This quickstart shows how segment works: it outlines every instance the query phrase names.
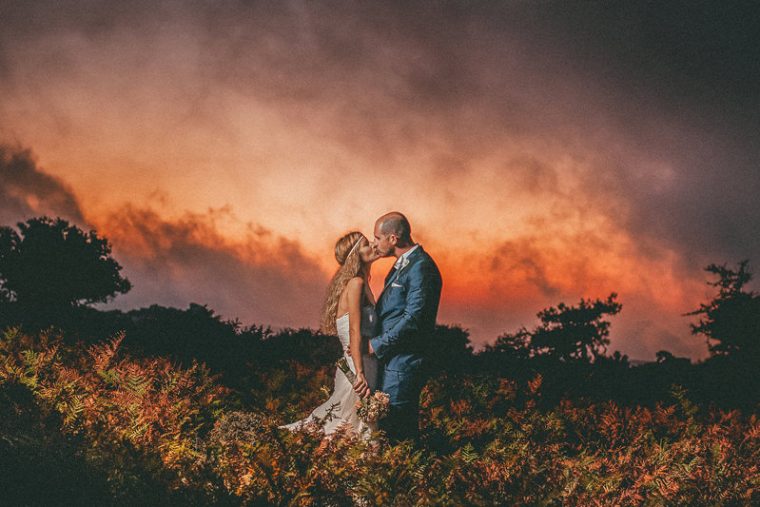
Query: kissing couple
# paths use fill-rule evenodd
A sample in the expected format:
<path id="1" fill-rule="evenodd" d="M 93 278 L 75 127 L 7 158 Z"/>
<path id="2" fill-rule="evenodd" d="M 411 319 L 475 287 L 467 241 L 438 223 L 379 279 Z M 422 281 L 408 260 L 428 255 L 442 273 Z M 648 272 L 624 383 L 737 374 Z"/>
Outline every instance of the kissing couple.
<path id="1" fill-rule="evenodd" d="M 337 335 L 342 346 L 344 358 L 355 378 L 353 386 L 345 373 L 336 368 L 334 389 L 329 399 L 306 418 L 282 427 L 294 430 L 313 420 L 324 422 L 324 433 L 329 436 L 339 427 L 347 425 L 366 438 L 375 430 L 383 430 L 392 442 L 417 438 L 419 396 L 429 373 L 428 357 L 435 344 L 433 340 L 442 284 L 440 272 L 430 255 L 412 239 L 410 223 L 400 212 L 390 212 L 378 218 L 374 226 L 374 237 L 371 242 L 360 232 L 350 232 L 338 240 L 335 247 L 335 258 L 340 266 L 329 284 L 322 316 L 321 329 L 325 334 Z M 363 421 L 357 409 L 358 402 L 377 391 L 387 393 L 389 400 L 389 413 L 376 423 Z M 372 263 L 379 258 L 392 256 L 398 260 L 385 278 L 384 288 L 376 301 L 368 282 Z"/>

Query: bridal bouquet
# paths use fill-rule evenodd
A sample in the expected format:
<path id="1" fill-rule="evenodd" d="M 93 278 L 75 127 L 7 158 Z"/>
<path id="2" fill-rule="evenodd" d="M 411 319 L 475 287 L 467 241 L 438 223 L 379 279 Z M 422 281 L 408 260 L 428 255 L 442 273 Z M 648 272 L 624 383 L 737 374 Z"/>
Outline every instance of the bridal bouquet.
<path id="1" fill-rule="evenodd" d="M 375 423 L 387 415 L 389 411 L 390 403 L 389 404 L 390 398 L 388 394 L 380 391 L 376 391 L 372 394 L 356 402 L 357 413 L 361 419 L 368 423 Z"/>
<path id="2" fill-rule="evenodd" d="M 387 415 L 390 408 L 390 398 L 388 394 L 380 391 L 376 391 L 369 396 L 360 399 L 356 404 L 357 414 L 365 423 L 375 423 Z M 356 375 L 349 366 L 345 358 L 341 358 L 337 363 L 337 367 L 344 373 L 353 386 L 356 381 Z"/>

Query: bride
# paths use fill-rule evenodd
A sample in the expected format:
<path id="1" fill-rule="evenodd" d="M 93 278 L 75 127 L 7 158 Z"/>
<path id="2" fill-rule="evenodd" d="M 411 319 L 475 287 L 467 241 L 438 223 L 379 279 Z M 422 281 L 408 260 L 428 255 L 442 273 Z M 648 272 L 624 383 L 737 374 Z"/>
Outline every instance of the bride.
<path id="1" fill-rule="evenodd" d="M 375 424 L 367 424 L 358 417 L 355 405 L 360 398 L 358 392 L 366 395 L 377 388 L 379 371 L 376 358 L 367 353 L 369 338 L 377 334 L 378 319 L 375 310 L 375 301 L 368 283 L 371 265 L 379 256 L 373 249 L 368 240 L 361 232 L 350 232 L 338 240 L 335 247 L 335 257 L 340 266 L 329 284 L 323 311 L 321 327 L 322 332 L 338 336 L 348 365 L 357 376 L 356 383 L 353 387 L 345 374 L 336 368 L 334 389 L 329 399 L 317 408 L 306 418 L 281 427 L 294 431 L 310 421 L 324 422 L 324 434 L 329 435 L 342 425 L 349 424 L 356 433 L 368 434 L 377 429 Z"/>

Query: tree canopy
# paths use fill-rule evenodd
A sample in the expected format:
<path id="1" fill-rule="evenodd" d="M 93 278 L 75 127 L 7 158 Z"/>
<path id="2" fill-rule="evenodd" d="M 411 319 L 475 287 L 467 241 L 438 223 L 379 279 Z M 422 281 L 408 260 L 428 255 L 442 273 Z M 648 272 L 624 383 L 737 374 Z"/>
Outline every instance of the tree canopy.
<path id="1" fill-rule="evenodd" d="M 0 227 L 0 295 L 7 300 L 14 301 L 26 307 L 43 308 L 57 308 L 79 306 L 100 302 L 106 302 L 118 294 L 129 292 L 132 284 L 120 274 L 122 267 L 111 256 L 111 247 L 106 238 L 99 237 L 94 229 L 87 232 L 61 218 L 54 219 L 42 216 L 18 224 L 18 232 L 10 227 Z"/>
<path id="2" fill-rule="evenodd" d="M 610 322 L 604 319 L 604 315 L 615 315 L 622 309 L 622 305 L 616 301 L 617 294 L 613 293 L 605 300 L 582 299 L 577 306 L 569 306 L 564 303 L 543 310 L 536 315 L 542 322 L 532 331 L 522 328 L 514 334 L 505 334 L 499 337 L 492 349 L 508 352 L 514 357 L 545 356 L 565 361 L 574 360 L 590 361 L 604 355 L 609 344 L 609 332 Z"/>
<path id="3" fill-rule="evenodd" d="M 699 323 L 690 325 L 694 334 L 701 334 L 706 337 L 709 350 L 713 355 L 739 357 L 757 362 L 760 358 L 760 294 L 745 289 L 746 284 L 752 279 L 747 260 L 740 262 L 737 269 L 732 269 L 724 265 L 711 264 L 704 270 L 717 276 L 717 281 L 708 283 L 718 289 L 718 294 L 708 304 L 701 304 L 699 309 L 687 314 L 701 316 Z"/>

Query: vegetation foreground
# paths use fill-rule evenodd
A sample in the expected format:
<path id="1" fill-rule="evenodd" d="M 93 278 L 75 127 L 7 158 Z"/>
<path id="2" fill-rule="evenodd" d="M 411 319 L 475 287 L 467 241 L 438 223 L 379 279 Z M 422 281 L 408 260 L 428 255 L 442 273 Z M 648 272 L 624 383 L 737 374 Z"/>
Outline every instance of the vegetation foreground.
<path id="1" fill-rule="evenodd" d="M 328 397 L 340 350 L 336 338 L 306 329 L 275 332 L 259 326 L 242 327 L 238 321 L 224 321 L 205 306 L 192 304 L 185 310 L 154 305 L 126 312 L 93 308 L 132 288 L 111 253 L 107 240 L 58 218 L 41 217 L 0 229 L 0 330 L 0 397 L 0 503 L 8 505 L 526 505 L 722 505 L 760 505 L 760 294 L 747 289 L 752 275 L 745 260 L 735 269 L 715 264 L 705 270 L 717 277 L 715 298 L 687 315 L 699 317 L 691 332 L 705 337 L 712 357 L 696 365 L 663 349 L 655 362 L 633 367 L 622 353 L 608 354 L 610 320 L 623 308 L 616 295 L 572 305 L 560 304 L 537 313 L 539 325 L 504 334 L 475 354 L 466 331 L 456 326 L 438 325 L 428 359 L 434 374 L 421 394 L 421 442 L 390 445 L 381 434 L 367 443 L 346 432 L 325 440 L 317 424 L 292 434 L 277 427 L 301 418 Z"/>
<path id="2" fill-rule="evenodd" d="M 0 343 L 0 475 L 5 499 L 17 505 L 187 504 L 244 505 L 754 505 L 760 504 L 760 420 L 738 410 L 702 409 L 689 400 L 689 393 L 674 386 L 670 401 L 651 406 L 624 407 L 612 401 L 588 402 L 564 400 L 547 405 L 542 402 L 542 376 L 520 382 L 492 375 L 453 374 L 436 377 L 423 390 L 420 445 L 390 445 L 381 437 L 366 443 L 345 432 L 327 441 L 316 426 L 294 434 L 276 428 L 295 414 L 303 414 L 324 396 L 319 386 L 329 386 L 333 368 L 329 362 L 313 365 L 292 362 L 279 370 L 261 372 L 259 403 L 247 403 L 197 363 L 183 369 L 164 358 L 133 358 L 120 349 L 121 336 L 96 345 L 68 345 L 60 337 L 29 336 L 10 328 Z"/>

